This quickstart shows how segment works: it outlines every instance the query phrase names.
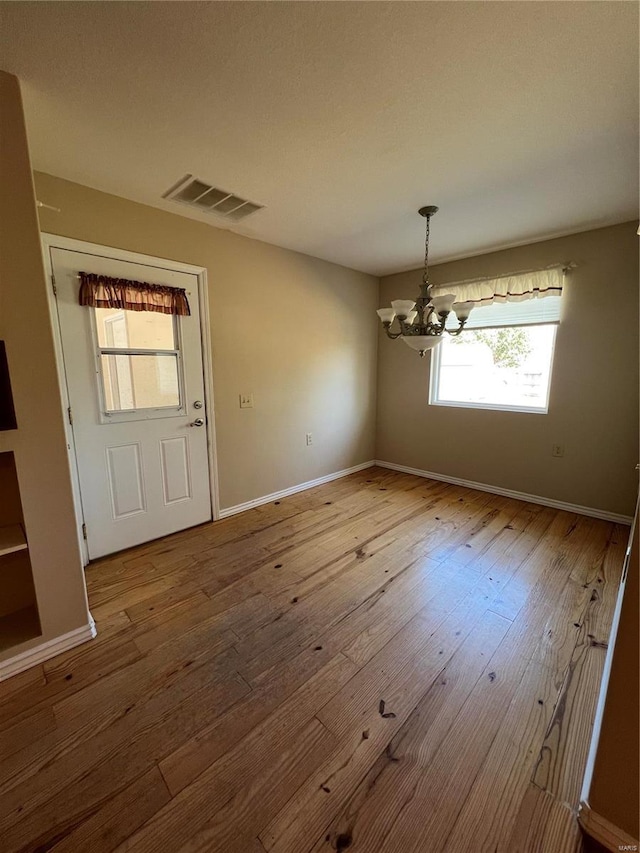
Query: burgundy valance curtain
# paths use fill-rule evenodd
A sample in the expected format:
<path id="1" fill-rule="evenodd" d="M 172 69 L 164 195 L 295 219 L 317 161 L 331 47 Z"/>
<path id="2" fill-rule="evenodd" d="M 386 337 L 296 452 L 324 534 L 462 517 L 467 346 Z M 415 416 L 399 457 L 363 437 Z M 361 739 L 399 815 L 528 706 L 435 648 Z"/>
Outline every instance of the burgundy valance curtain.
<path id="1" fill-rule="evenodd" d="M 80 305 L 101 308 L 112 308 L 136 311 L 149 311 L 159 313 L 187 316 L 191 313 L 185 289 L 128 280 L 88 273 L 80 272 L 79 277 L 81 282 L 79 296 Z"/>

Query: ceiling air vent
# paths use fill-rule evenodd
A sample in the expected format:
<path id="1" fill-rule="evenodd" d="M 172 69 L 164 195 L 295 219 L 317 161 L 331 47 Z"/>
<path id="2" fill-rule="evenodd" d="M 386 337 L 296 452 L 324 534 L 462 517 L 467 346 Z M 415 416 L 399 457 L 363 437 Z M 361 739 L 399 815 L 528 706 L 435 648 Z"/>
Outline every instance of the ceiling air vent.
<path id="1" fill-rule="evenodd" d="M 214 187 L 188 174 L 163 194 L 163 198 L 171 199 L 188 205 L 203 212 L 212 213 L 232 221 L 240 221 L 263 208 L 264 206 L 247 200 L 227 191 Z"/>

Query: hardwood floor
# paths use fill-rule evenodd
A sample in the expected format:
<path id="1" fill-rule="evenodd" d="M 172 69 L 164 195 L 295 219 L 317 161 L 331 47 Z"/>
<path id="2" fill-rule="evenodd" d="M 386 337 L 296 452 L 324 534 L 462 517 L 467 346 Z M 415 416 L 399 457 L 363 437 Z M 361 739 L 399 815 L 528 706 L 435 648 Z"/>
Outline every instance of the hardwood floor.
<path id="1" fill-rule="evenodd" d="M 575 815 L 628 532 L 625 527 L 467 489 L 374 468 L 222 521 L 184 532 L 92 564 L 87 571 L 90 606 L 100 631 L 96 639 L 0 685 L 0 848 L 2 852 L 266 853 L 422 853 L 488 851 L 571 853 L 582 849 Z"/>

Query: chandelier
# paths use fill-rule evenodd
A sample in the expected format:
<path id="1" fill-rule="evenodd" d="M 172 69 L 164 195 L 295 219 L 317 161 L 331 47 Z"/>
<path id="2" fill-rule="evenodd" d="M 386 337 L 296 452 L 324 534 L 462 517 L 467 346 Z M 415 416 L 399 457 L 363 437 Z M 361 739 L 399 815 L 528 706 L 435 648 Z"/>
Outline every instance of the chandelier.
<path id="1" fill-rule="evenodd" d="M 401 337 L 404 342 L 423 357 L 427 351 L 435 347 L 441 341 L 444 330 L 455 337 L 461 333 L 473 307 L 471 302 L 455 302 L 455 295 L 451 294 L 432 296 L 428 269 L 430 222 L 431 218 L 439 209 L 435 206 L 424 206 L 417 212 L 426 219 L 425 253 L 424 268 L 419 298 L 415 302 L 410 300 L 393 300 L 390 308 L 377 309 L 377 313 L 389 338 L 394 339 Z M 457 329 L 445 329 L 447 319 L 452 310 L 455 312 L 459 325 Z M 397 317 L 400 331 L 392 332 L 392 324 Z"/>

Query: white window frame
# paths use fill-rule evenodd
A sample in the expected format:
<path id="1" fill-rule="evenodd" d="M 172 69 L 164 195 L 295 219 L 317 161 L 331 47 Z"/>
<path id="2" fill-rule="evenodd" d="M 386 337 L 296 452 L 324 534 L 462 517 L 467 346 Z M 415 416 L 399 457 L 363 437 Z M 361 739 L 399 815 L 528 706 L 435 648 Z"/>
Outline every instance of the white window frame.
<path id="1" fill-rule="evenodd" d="M 554 332 L 551 346 L 550 369 L 544 408 L 521 406 L 511 406 L 503 404 L 466 402 L 438 400 L 441 359 L 441 344 L 431 351 L 430 377 L 428 405 L 445 407 L 526 413 L 544 415 L 548 414 L 551 387 L 553 372 L 558 323 L 553 323 L 523 324 L 505 325 L 497 328 L 536 328 L 543 325 L 554 325 Z M 468 331 L 476 331 L 474 328 Z"/>

